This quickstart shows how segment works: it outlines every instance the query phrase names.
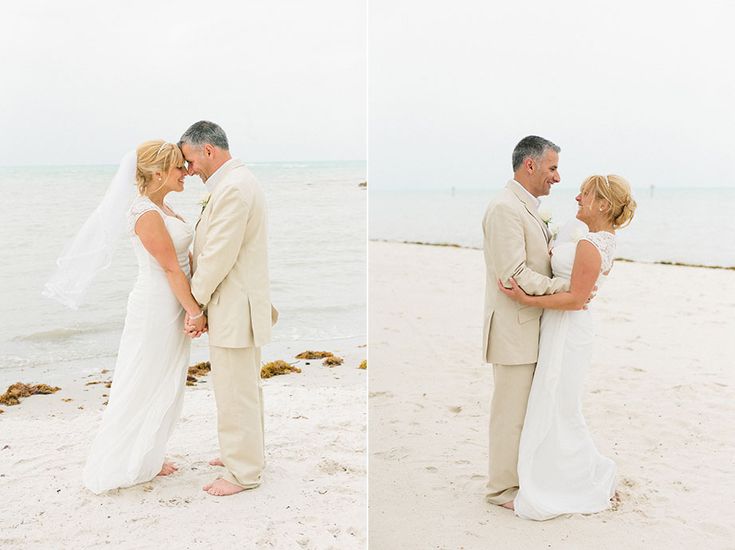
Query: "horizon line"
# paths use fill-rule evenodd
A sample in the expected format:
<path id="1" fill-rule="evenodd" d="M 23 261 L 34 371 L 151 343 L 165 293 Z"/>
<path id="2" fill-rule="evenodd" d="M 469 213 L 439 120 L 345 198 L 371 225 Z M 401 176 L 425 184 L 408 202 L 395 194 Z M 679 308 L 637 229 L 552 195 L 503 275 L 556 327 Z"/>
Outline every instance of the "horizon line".
<path id="1" fill-rule="evenodd" d="M 41 164 L 0 164 L 0 168 L 28 168 L 51 167 L 89 167 L 112 166 L 116 166 L 119 162 L 106 162 L 104 163 L 84 163 L 62 164 L 55 163 Z M 299 163 L 318 163 L 361 162 L 367 162 L 367 159 L 341 159 L 299 160 L 246 160 L 240 159 L 247 164 L 276 164 Z"/>

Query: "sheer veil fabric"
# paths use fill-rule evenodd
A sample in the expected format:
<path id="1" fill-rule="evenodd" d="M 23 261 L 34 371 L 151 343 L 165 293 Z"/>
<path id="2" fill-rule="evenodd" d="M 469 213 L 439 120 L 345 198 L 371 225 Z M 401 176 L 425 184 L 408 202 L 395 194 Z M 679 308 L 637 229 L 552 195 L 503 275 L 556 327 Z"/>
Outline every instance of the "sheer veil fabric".
<path id="1" fill-rule="evenodd" d="M 42 292 L 44 296 L 54 299 L 72 309 L 78 309 L 84 299 L 89 286 L 99 273 L 105 270 L 111 265 L 116 246 L 125 232 L 127 221 L 127 212 L 137 195 L 136 178 L 137 155 L 135 150 L 130 150 L 123 158 L 102 200 L 57 260 L 57 269 L 46 284 Z"/>

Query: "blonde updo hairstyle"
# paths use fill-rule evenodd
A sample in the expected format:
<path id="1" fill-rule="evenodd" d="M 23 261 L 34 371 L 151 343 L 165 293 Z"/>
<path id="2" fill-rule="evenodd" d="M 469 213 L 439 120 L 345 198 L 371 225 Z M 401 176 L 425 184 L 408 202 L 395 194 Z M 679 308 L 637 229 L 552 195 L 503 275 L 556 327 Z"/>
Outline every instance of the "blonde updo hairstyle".
<path id="1" fill-rule="evenodd" d="M 609 204 L 608 216 L 615 230 L 626 226 L 631 222 L 637 206 L 635 201 L 632 197 L 629 183 L 623 177 L 616 175 L 610 175 L 606 176 L 598 175 L 593 175 L 584 180 L 581 186 L 581 191 L 589 190 L 594 192 L 597 199 L 601 200 Z"/>
<path id="2" fill-rule="evenodd" d="M 154 176 L 155 172 L 160 172 L 167 176 L 172 168 L 178 166 L 183 166 L 184 162 L 184 158 L 180 149 L 177 145 L 160 140 L 151 140 L 143 143 L 136 149 L 137 157 L 136 184 L 140 195 L 146 195 Z"/>

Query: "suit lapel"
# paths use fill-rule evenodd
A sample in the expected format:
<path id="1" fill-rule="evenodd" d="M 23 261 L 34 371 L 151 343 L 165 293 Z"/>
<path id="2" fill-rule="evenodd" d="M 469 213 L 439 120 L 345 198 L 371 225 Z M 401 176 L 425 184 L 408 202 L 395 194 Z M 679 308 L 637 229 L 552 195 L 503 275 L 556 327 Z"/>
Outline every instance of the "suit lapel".
<path id="1" fill-rule="evenodd" d="M 224 165 L 210 177 L 214 180 L 214 189 L 210 194 L 206 205 L 202 209 L 198 220 L 195 229 L 197 228 L 204 217 L 209 212 L 213 200 L 214 200 L 217 193 L 222 187 L 221 183 L 233 169 L 237 168 L 244 165 L 240 159 L 233 158 Z"/>
<path id="2" fill-rule="evenodd" d="M 514 180 L 510 180 L 506 187 L 523 203 L 526 210 L 538 223 L 546 241 L 548 243 L 550 238 L 550 234 L 547 225 L 540 217 L 535 206 L 529 203 L 528 199 L 521 190 L 517 188 L 517 184 Z"/>

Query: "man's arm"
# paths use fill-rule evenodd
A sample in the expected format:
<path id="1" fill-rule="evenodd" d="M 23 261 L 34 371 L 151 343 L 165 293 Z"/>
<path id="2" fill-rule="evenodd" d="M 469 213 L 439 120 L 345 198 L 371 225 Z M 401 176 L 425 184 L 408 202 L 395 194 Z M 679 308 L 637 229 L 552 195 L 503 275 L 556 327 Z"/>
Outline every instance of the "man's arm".
<path id="1" fill-rule="evenodd" d="M 551 294 L 569 289 L 569 281 L 562 278 L 551 278 L 538 273 L 529 268 L 526 263 L 526 245 L 524 237 L 523 224 L 517 212 L 507 205 L 499 204 L 486 217 L 484 224 L 485 238 L 489 241 L 491 254 L 497 277 L 507 285 L 509 280 L 512 276 L 521 288 L 529 295 L 540 295 Z"/>
<path id="2" fill-rule="evenodd" d="M 208 227 L 206 243 L 197 259 L 197 268 L 192 278 L 191 286 L 193 295 L 200 304 L 208 304 L 213 293 L 235 264 L 240 249 L 242 245 L 250 207 L 245 198 L 243 192 L 238 188 L 234 186 L 225 189 L 213 205 L 213 210 L 210 215 L 210 223 Z"/>
<path id="3" fill-rule="evenodd" d="M 525 294 L 511 279 L 511 290 L 499 285 L 499 290 L 509 297 L 523 304 L 547 309 L 570 310 L 583 310 L 589 300 L 597 279 L 600 273 L 601 259 L 600 253 L 594 245 L 588 241 L 580 240 L 577 246 L 571 279 L 571 285 L 569 291 L 561 292 L 550 295 L 532 296 Z"/>

